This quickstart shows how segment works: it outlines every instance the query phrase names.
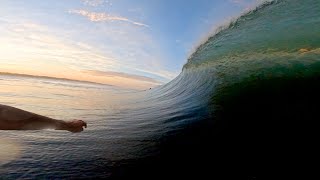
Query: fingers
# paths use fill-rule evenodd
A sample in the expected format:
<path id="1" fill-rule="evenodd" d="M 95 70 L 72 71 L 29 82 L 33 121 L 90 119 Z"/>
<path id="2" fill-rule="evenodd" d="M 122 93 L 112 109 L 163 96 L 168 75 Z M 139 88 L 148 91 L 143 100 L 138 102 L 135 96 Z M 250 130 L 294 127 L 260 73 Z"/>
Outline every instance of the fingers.
<path id="1" fill-rule="evenodd" d="M 85 126 L 83 127 L 87 128 L 87 123 L 85 121 L 81 120 L 75 120 L 77 121 L 82 125 L 80 126 Z"/>
<path id="2" fill-rule="evenodd" d="M 87 128 L 87 123 L 81 120 L 82 122 L 82 126 L 86 128 Z"/>
<path id="3" fill-rule="evenodd" d="M 68 125 L 68 129 L 67 130 L 71 132 L 76 133 L 83 131 L 84 129 L 83 127 L 87 128 L 87 123 L 82 120 L 78 120 L 74 119 L 76 120 L 69 121 Z"/>

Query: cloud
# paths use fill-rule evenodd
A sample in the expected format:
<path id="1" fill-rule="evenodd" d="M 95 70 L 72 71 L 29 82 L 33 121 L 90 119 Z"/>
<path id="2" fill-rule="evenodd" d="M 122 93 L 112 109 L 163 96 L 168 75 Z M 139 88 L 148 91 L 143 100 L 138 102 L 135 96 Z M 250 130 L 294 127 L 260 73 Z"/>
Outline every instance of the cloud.
<path id="1" fill-rule="evenodd" d="M 87 70 L 82 72 L 95 76 L 113 77 L 119 77 L 129 79 L 141 81 L 147 82 L 155 84 L 161 84 L 160 82 L 156 80 L 149 77 L 136 75 L 132 74 L 125 73 L 119 72 L 107 71 L 89 70 Z"/>
<path id="2" fill-rule="evenodd" d="M 103 0 L 80 0 L 84 3 L 83 4 L 90 6 L 96 7 L 100 5 L 104 4 L 105 1 Z"/>
<path id="3" fill-rule="evenodd" d="M 74 42 L 57 35 L 51 33 L 49 28 L 35 23 L 21 23 L 17 24 L 7 24 L 8 29 L 0 31 L 4 36 L 0 37 L 0 54 L 2 55 L 0 58 L 0 68 L 7 67 L 11 67 L 18 70 L 20 68 L 34 70 L 45 73 L 53 72 L 60 73 L 60 69 L 64 70 L 67 68 L 75 70 L 82 69 L 95 68 L 99 67 L 105 69 L 117 67 L 122 65 L 109 53 L 102 53 L 93 46 L 90 45 L 83 42 Z"/>
<path id="4" fill-rule="evenodd" d="M 229 0 L 229 2 L 236 4 L 241 4 L 245 2 L 242 0 Z"/>
<path id="5" fill-rule="evenodd" d="M 106 13 L 90 12 L 85 10 L 69 10 L 69 13 L 72 14 L 77 14 L 88 18 L 90 21 L 95 22 L 106 22 L 121 21 L 126 22 L 139 26 L 149 27 L 148 25 L 138 22 L 133 21 L 125 17 L 118 16 L 114 16 Z"/>
<path id="6" fill-rule="evenodd" d="M 44 76 L 58 78 L 62 78 L 106 84 L 125 88 L 136 89 L 145 89 L 159 85 L 163 83 L 153 78 L 146 76 L 139 71 L 129 62 L 119 61 L 119 58 L 114 58 L 114 53 L 100 50 L 96 45 L 81 41 L 76 41 L 66 38 L 61 33 L 55 34 L 51 32 L 53 29 L 43 25 L 31 22 L 15 23 L 6 24 L 7 29 L 0 30 L 2 36 L 0 38 L 0 71 L 5 72 L 24 74 L 36 76 Z M 123 73 L 111 72 L 108 70 L 117 71 L 128 71 L 131 73 Z M 139 76 L 134 74 L 139 72 Z M 139 63 L 134 62 L 134 65 Z M 148 64 L 144 62 L 141 64 Z"/>

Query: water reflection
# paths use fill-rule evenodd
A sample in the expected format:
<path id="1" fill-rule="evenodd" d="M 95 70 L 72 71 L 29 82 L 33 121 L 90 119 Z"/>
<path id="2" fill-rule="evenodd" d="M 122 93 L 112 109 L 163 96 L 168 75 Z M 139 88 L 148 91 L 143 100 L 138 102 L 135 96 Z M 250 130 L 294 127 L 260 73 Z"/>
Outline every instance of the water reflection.
<path id="1" fill-rule="evenodd" d="M 14 160 L 19 158 L 22 153 L 22 147 L 21 143 L 17 142 L 17 141 L 12 139 L 2 138 L 0 136 L 0 165 L 2 165 L 10 162 Z"/>

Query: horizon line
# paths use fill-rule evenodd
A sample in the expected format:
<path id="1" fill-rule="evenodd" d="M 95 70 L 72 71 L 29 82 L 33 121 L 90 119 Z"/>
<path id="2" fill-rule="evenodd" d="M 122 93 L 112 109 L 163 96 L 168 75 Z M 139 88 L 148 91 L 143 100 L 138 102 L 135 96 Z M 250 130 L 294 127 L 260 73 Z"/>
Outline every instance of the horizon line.
<path id="1" fill-rule="evenodd" d="M 0 77 L 1 75 L 14 76 L 26 77 L 35 78 L 39 78 L 55 80 L 61 80 L 68 81 L 79 82 L 93 84 L 100 85 L 104 85 L 108 86 L 119 87 L 117 86 L 112 85 L 108 84 L 95 82 L 92 81 L 80 80 L 65 78 L 54 77 L 50 76 L 34 75 L 19 73 L 2 72 L 0 72 Z"/>

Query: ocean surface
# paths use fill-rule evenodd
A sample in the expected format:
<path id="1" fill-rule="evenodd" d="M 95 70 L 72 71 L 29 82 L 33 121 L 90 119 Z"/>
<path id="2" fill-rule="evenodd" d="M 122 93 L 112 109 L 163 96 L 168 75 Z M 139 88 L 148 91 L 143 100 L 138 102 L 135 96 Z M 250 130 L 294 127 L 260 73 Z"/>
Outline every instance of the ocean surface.
<path id="1" fill-rule="evenodd" d="M 318 135 L 317 122 L 320 118 L 319 108 L 320 96 L 320 0 L 279 0 L 265 3 L 219 29 L 191 55 L 179 76 L 167 84 L 150 90 L 140 91 L 130 91 L 110 86 L 69 81 L 6 75 L 0 75 L 0 104 L 9 105 L 58 119 L 82 119 L 88 122 L 88 128 L 81 133 L 75 134 L 67 132 L 50 130 L 32 131 L 0 131 L 0 177 L 5 179 L 116 178 L 179 178 L 192 177 L 196 178 L 213 177 L 217 179 L 255 179 L 260 177 L 280 173 L 295 175 L 305 167 L 312 171 L 311 164 L 316 161 Z"/>

